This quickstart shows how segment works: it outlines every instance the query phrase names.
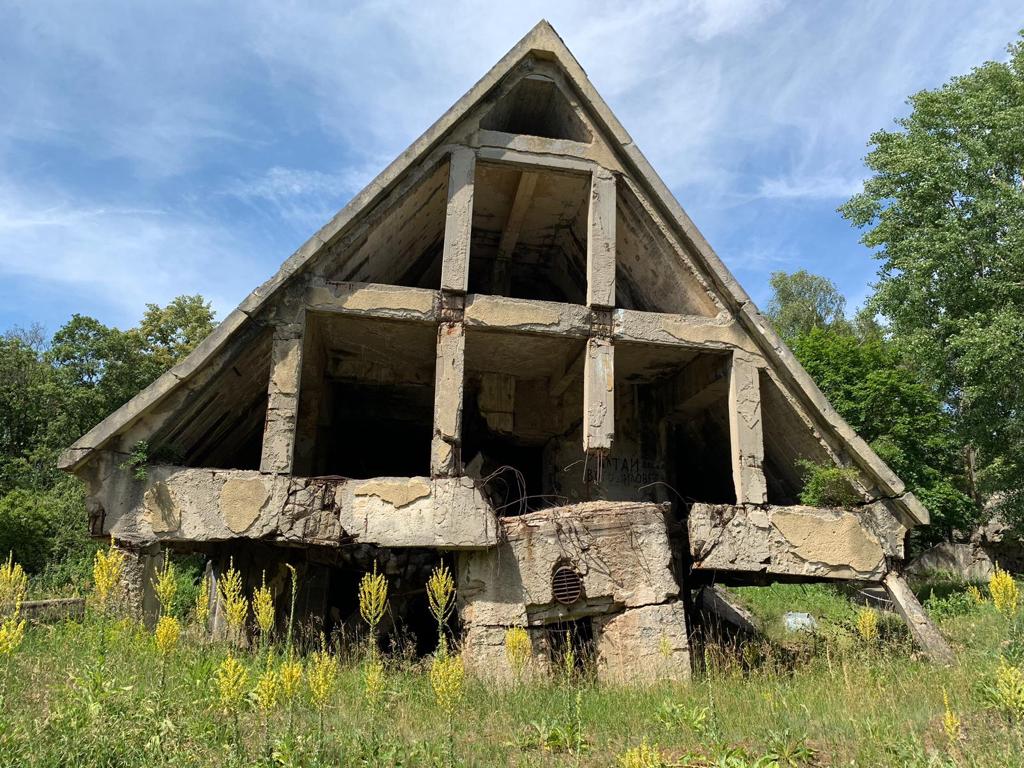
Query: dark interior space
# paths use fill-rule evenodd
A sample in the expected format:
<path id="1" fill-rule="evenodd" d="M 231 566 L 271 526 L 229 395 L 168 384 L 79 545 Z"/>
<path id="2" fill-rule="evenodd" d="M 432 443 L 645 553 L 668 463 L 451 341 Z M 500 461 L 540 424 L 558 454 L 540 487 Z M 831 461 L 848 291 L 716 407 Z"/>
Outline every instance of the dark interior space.
<path id="1" fill-rule="evenodd" d="M 484 129 L 549 138 L 586 142 L 591 140 L 590 132 L 554 81 L 542 75 L 532 75 L 523 78 L 510 89 L 481 120 L 480 127 Z"/>
<path id="2" fill-rule="evenodd" d="M 549 658 L 557 671 L 564 674 L 567 652 L 571 647 L 573 654 L 573 670 L 578 673 L 589 669 L 596 660 L 596 651 L 594 639 L 593 622 L 590 616 L 577 619 L 563 621 L 549 625 L 545 628 L 547 639 Z"/>
<path id="3" fill-rule="evenodd" d="M 686 421 L 670 424 L 669 429 L 670 460 L 672 464 L 674 487 L 685 500 L 709 503 L 735 504 L 735 490 L 732 474 L 730 439 L 728 428 L 728 415 L 725 408 L 727 402 L 723 399 Z"/>
<path id="4" fill-rule="evenodd" d="M 395 384 L 373 386 L 369 384 L 346 381 L 336 381 L 329 384 L 328 391 L 331 424 L 341 428 L 329 427 L 320 429 L 318 442 L 319 462 L 323 474 L 360 479 L 387 476 L 425 476 L 430 474 L 429 462 L 433 415 L 433 391 L 430 387 Z"/>

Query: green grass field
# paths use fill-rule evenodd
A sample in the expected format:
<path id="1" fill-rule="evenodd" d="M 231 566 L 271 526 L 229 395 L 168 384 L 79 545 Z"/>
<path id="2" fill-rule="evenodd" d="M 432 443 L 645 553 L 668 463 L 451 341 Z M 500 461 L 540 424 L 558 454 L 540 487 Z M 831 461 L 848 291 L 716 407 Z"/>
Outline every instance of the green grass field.
<path id="1" fill-rule="evenodd" d="M 1014 695 L 1012 679 L 1001 709 L 992 702 L 1001 655 L 1016 658 L 1010 622 L 988 602 L 978 603 L 958 589 L 930 603 L 960 659 L 956 668 L 937 668 L 918 656 L 901 625 L 881 619 L 878 640 L 865 641 L 856 633 L 857 608 L 833 587 L 783 586 L 737 590 L 737 595 L 770 626 L 770 639 L 738 647 L 708 646 L 705 675 L 688 684 L 661 684 L 645 688 L 596 686 L 585 679 L 501 686 L 467 679 L 454 715 L 454 764 L 480 766 L 800 766 L 1024 766 L 1022 731 L 1005 699 Z M 347 655 L 337 662 L 337 675 L 325 708 L 322 741 L 317 710 L 305 686 L 290 707 L 280 700 L 264 718 L 252 692 L 267 661 L 266 653 L 232 651 L 246 666 L 245 698 L 236 713 L 223 711 L 215 678 L 230 646 L 208 641 L 192 626 L 166 659 L 158 653 L 153 635 L 129 620 L 100 619 L 93 614 L 86 621 L 29 627 L 21 646 L 3 662 L 0 719 L 0 764 L 7 766 L 384 766 L 445 765 L 449 757 L 446 717 L 435 701 L 428 660 L 387 661 L 383 703 L 375 711 L 364 703 L 364 661 Z M 784 610 L 805 610 L 820 619 L 815 633 L 795 637 L 779 631 Z M 950 732 L 943 692 L 959 725 Z M 1019 702 L 1024 708 L 1024 686 L 1017 677 Z"/>

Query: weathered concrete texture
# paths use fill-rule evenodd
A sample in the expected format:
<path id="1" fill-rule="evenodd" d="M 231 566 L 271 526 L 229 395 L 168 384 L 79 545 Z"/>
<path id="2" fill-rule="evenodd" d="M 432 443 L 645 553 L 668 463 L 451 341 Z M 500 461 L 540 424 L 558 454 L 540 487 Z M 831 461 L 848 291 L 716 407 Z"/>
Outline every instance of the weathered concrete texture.
<path id="1" fill-rule="evenodd" d="M 246 538 L 301 544 L 338 545 L 353 541 L 391 547 L 435 547 L 447 549 L 490 547 L 497 543 L 497 520 L 485 498 L 469 478 L 377 478 L 362 480 L 293 477 L 242 470 L 213 470 L 162 466 L 152 467 L 144 484 L 126 478 L 122 484 L 107 483 L 104 487 L 113 493 L 95 501 L 104 508 L 105 524 L 101 532 L 140 546 L 153 541 L 182 542 L 204 542 Z"/>
<path id="2" fill-rule="evenodd" d="M 584 338 L 589 334 L 592 323 L 591 313 L 585 306 L 563 303 L 521 299 L 487 295 L 474 294 L 467 297 L 464 320 L 468 327 L 488 328 Z"/>
<path id="3" fill-rule="evenodd" d="M 584 412 L 583 449 L 587 452 L 606 452 L 611 449 L 615 431 L 614 394 L 614 348 L 609 340 L 595 337 L 588 340 L 584 368 Z"/>
<path id="4" fill-rule="evenodd" d="M 428 322 L 437 322 L 439 317 L 440 295 L 438 291 L 426 289 L 370 283 L 328 281 L 321 278 L 312 278 L 309 283 L 305 299 L 307 311 L 348 314 L 393 319 Z"/>
<path id="5" fill-rule="evenodd" d="M 729 418 L 733 476 L 737 504 L 763 504 L 767 502 L 767 486 L 763 470 L 764 456 L 764 442 L 762 430 L 761 403 L 758 371 L 754 360 L 740 352 L 733 352 L 729 381 Z"/>
<path id="6" fill-rule="evenodd" d="M 611 308 L 615 306 L 616 248 L 616 184 L 614 174 L 602 168 L 592 173 L 589 208 L 589 225 L 587 243 L 587 306 L 599 308 Z"/>
<path id="7" fill-rule="evenodd" d="M 299 399 L 299 388 L 302 365 L 303 337 L 303 323 L 296 326 L 286 326 L 275 329 L 272 348 L 270 377 L 268 387 L 267 413 L 264 432 L 260 467 L 263 472 L 289 473 L 292 469 L 295 444 L 295 430 Z"/>
<path id="8" fill-rule="evenodd" d="M 159 612 L 159 603 L 155 590 L 155 580 L 162 566 L 163 558 L 159 544 L 129 545 L 120 540 L 116 540 L 115 547 L 123 556 L 123 568 L 121 578 L 121 583 L 127 610 L 131 615 L 141 616 L 148 627 L 155 625 Z"/>
<path id="9" fill-rule="evenodd" d="M 728 351 L 739 349 L 753 356 L 758 356 L 757 348 L 748 334 L 726 313 L 721 313 L 716 317 L 670 314 L 623 309 L 616 309 L 612 312 L 613 328 L 613 339 L 617 341 L 685 347 L 704 350 Z"/>
<path id="10" fill-rule="evenodd" d="M 607 683 L 653 683 L 668 680 L 684 680 L 690 678 L 690 658 L 684 604 L 678 600 L 658 605 L 650 605 L 629 609 L 617 614 L 594 618 L 594 628 L 596 643 L 598 679 Z"/>
<path id="11" fill-rule="evenodd" d="M 863 512 L 798 506 L 791 507 L 694 504 L 690 511 L 688 521 L 691 554 L 696 569 L 750 572 L 792 576 L 878 581 L 886 572 L 885 550 L 876 533 L 866 526 Z"/>
<path id="12" fill-rule="evenodd" d="M 951 666 L 956 660 L 952 649 L 924 610 L 911 589 L 900 575 L 891 571 L 884 577 L 883 584 L 898 611 L 907 624 L 916 642 L 934 662 Z"/>
<path id="13" fill-rule="evenodd" d="M 441 285 L 443 290 L 465 293 L 468 286 L 470 247 L 473 208 L 475 165 L 475 152 L 467 147 L 457 147 L 452 150 L 449 169 L 448 201 L 446 214 Z"/>
<path id="14" fill-rule="evenodd" d="M 438 328 L 437 356 L 435 369 L 434 414 L 431 465 L 431 473 L 435 476 L 452 476 L 460 472 L 461 460 L 459 448 L 461 439 L 463 396 L 465 376 L 465 331 L 462 323 L 444 323 Z"/>
<path id="15" fill-rule="evenodd" d="M 500 520 L 502 544 L 487 552 L 468 552 L 459 557 L 458 574 L 460 615 L 468 630 L 462 646 L 470 666 L 501 677 L 508 672 L 501 648 L 504 629 L 510 626 L 527 626 L 539 633 L 547 624 L 589 616 L 606 618 L 594 622 L 598 652 L 605 648 L 604 668 L 611 677 L 627 676 L 631 673 L 616 661 L 630 642 L 649 643 L 655 634 L 653 649 L 658 653 L 666 652 L 660 636 L 664 630 L 670 650 L 666 655 L 673 664 L 680 663 L 686 647 L 684 622 L 675 630 L 668 625 L 683 614 L 675 606 L 680 590 L 671 569 L 672 557 L 666 526 L 667 506 L 637 503 L 593 502 L 535 512 Z M 568 607 L 555 601 L 552 591 L 552 577 L 556 566 L 570 564 L 582 577 L 583 597 Z M 601 641 L 598 630 L 607 627 L 608 640 Z M 642 645 L 637 651 L 646 654 L 651 647 Z M 610 621 L 617 614 L 619 622 Z"/>

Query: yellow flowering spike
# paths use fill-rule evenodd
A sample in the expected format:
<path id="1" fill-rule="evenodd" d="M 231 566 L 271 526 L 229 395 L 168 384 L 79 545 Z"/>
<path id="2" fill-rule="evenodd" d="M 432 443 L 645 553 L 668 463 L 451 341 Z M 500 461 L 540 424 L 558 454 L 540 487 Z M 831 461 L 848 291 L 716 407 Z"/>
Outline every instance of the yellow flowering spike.
<path id="1" fill-rule="evenodd" d="M 162 614 L 168 614 L 172 609 L 174 600 L 177 593 L 177 577 L 176 569 L 169 556 L 165 554 L 163 566 L 158 573 L 154 583 L 154 589 L 159 602 Z"/>
<path id="2" fill-rule="evenodd" d="M 856 625 L 857 633 L 864 642 L 871 643 L 877 641 L 879 635 L 878 626 L 878 617 L 876 612 L 872 608 L 862 607 L 858 612 Z"/>
<path id="3" fill-rule="evenodd" d="M 194 614 L 196 623 L 201 629 L 206 630 L 209 624 L 210 610 L 211 578 L 205 573 L 200 583 L 194 606 Z"/>
<path id="4" fill-rule="evenodd" d="M 944 708 L 943 725 L 947 740 L 951 743 L 958 742 L 961 738 L 961 722 L 959 717 L 952 708 L 949 699 L 948 692 L 943 687 L 943 698 Z"/>
<path id="5" fill-rule="evenodd" d="M 327 649 L 325 641 L 321 639 L 321 649 L 314 653 L 307 672 L 307 681 L 312 701 L 318 710 L 322 710 L 328 702 L 334 689 L 337 675 L 337 664 L 336 660 Z"/>
<path id="6" fill-rule="evenodd" d="M 248 615 L 248 601 L 243 593 L 241 575 L 233 566 L 233 558 L 229 562 L 229 567 L 219 582 L 219 589 L 225 612 L 225 618 L 228 626 L 236 638 L 240 638 Z"/>
<path id="7" fill-rule="evenodd" d="M 464 676 L 464 667 L 460 655 L 435 655 L 430 670 L 430 680 L 434 693 L 436 702 L 441 710 L 451 717 L 462 697 Z"/>
<path id="8" fill-rule="evenodd" d="M 986 599 L 980 590 L 976 585 L 972 584 L 968 586 L 966 591 L 972 602 L 978 605 L 983 604 L 986 600 Z"/>
<path id="9" fill-rule="evenodd" d="M 214 678 L 218 693 L 220 706 L 226 714 L 231 714 L 237 711 L 244 697 L 248 681 L 248 674 L 244 667 L 234 656 L 229 654 L 215 671 Z"/>
<path id="10" fill-rule="evenodd" d="M 451 571 L 443 564 L 433 570 L 427 582 L 427 589 L 428 601 L 430 610 L 438 624 L 442 625 L 446 622 L 454 607 L 455 586 Z"/>
<path id="11" fill-rule="evenodd" d="M 1019 604 L 1019 592 L 1017 584 L 1011 575 L 997 565 L 989 581 L 989 590 L 993 603 L 998 611 L 1006 617 L 1011 618 L 1017 611 Z"/>
<path id="12" fill-rule="evenodd" d="M 181 631 L 181 627 L 177 618 L 166 614 L 161 616 L 157 623 L 154 634 L 156 646 L 161 656 L 167 656 L 177 647 L 179 640 Z"/>
<path id="13" fill-rule="evenodd" d="M 20 619 L 17 614 L 4 618 L 0 625 L 0 656 L 5 658 L 12 655 L 22 643 L 24 637 L 26 625 L 25 619 Z"/>
<path id="14" fill-rule="evenodd" d="M 532 644 L 529 634 L 524 627 L 509 627 L 505 634 L 505 649 L 506 657 L 513 672 L 517 679 L 521 677 L 524 670 L 532 656 Z"/>
<path id="15" fill-rule="evenodd" d="M 997 670 L 995 684 L 993 691 L 994 702 L 1000 711 L 1009 719 L 1014 722 L 1024 721 L 1024 675 L 1020 668 L 1010 664 L 1004 657 L 1000 657 L 1000 662 Z"/>
<path id="16" fill-rule="evenodd" d="M 262 641 L 268 640 L 275 623 L 275 610 L 272 591 L 266 586 L 265 571 L 263 571 L 261 586 L 254 591 L 252 602 L 253 611 Z"/>
<path id="17" fill-rule="evenodd" d="M 109 547 L 106 551 L 101 550 L 96 552 L 93 569 L 94 588 L 96 600 L 101 610 L 105 610 L 115 589 L 120 583 L 124 566 L 124 555 L 114 545 L 112 538 Z"/>
<path id="18" fill-rule="evenodd" d="M 665 759 L 658 746 L 649 746 L 645 740 L 640 746 L 629 749 L 619 755 L 617 759 L 619 764 L 622 768 L 661 768 L 666 765 Z"/>
<path id="19" fill-rule="evenodd" d="M 7 560 L 0 568 L 0 615 L 6 616 L 18 614 L 27 592 L 27 577 L 21 565 L 13 561 L 13 552 L 10 552 Z"/>
<path id="20" fill-rule="evenodd" d="M 386 676 L 384 664 L 378 659 L 374 658 L 367 665 L 364 674 L 364 695 L 366 703 L 369 709 L 376 710 L 382 702 L 386 687 Z"/>
<path id="21" fill-rule="evenodd" d="M 295 659 L 290 658 L 283 663 L 280 670 L 281 689 L 283 698 L 287 702 L 292 702 L 298 694 L 303 676 L 303 670 L 301 662 Z"/>
<path id="22" fill-rule="evenodd" d="M 280 675 L 269 662 L 257 681 L 254 693 L 254 698 L 258 709 L 265 714 L 273 710 L 277 705 L 282 689 Z"/>
<path id="23" fill-rule="evenodd" d="M 384 614 L 387 603 L 388 584 L 384 575 L 378 573 L 375 561 L 372 574 L 368 573 L 362 577 L 359 587 L 359 602 L 360 614 L 369 626 L 373 635 Z"/>

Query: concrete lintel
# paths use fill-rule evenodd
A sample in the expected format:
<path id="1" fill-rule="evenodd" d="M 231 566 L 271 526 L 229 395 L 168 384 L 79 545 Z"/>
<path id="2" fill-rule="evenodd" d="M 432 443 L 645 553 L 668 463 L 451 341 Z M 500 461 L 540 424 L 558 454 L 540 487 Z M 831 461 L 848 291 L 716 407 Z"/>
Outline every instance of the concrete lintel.
<path id="1" fill-rule="evenodd" d="M 733 352 L 729 379 L 729 410 L 730 440 L 734 486 L 738 504 L 767 504 L 767 486 L 763 470 L 764 452 L 759 374 L 756 366 L 751 357 L 740 352 Z"/>
<path id="2" fill-rule="evenodd" d="M 472 294 L 466 297 L 464 320 L 467 327 L 485 328 L 584 338 L 590 334 L 591 312 L 585 307 L 580 305 L 478 294 Z"/>
<path id="3" fill-rule="evenodd" d="M 439 326 L 435 370 L 434 421 L 431 466 L 432 476 L 449 476 L 458 473 L 461 461 L 459 454 L 461 436 L 465 357 L 465 331 L 462 323 L 445 323 Z"/>
<path id="4" fill-rule="evenodd" d="M 622 309 L 612 311 L 613 339 L 620 341 L 719 351 L 741 349 L 753 355 L 757 355 L 757 349 L 747 333 L 727 313 L 713 318 L 692 315 L 682 315 Z"/>
<path id="5" fill-rule="evenodd" d="M 478 160 L 513 165 L 525 168 L 581 174 L 591 174 L 599 167 L 594 162 L 564 155 L 553 155 L 496 147 L 480 147 L 476 152 Z"/>
<path id="6" fill-rule="evenodd" d="M 454 148 L 451 153 L 443 254 L 441 286 L 443 290 L 465 293 L 468 287 L 470 249 L 473 209 L 475 169 L 476 154 L 472 148 L 459 146 Z"/>
<path id="7" fill-rule="evenodd" d="M 614 175 L 604 168 L 598 168 L 592 173 L 589 206 L 589 223 L 587 239 L 587 305 L 596 308 L 612 308 L 615 304 L 616 240 L 616 183 Z"/>
<path id="8" fill-rule="evenodd" d="M 271 351 L 271 364 L 268 388 L 267 412 L 263 437 L 260 468 L 262 472 L 291 474 L 293 465 L 303 350 L 303 325 L 297 327 L 283 326 L 275 328 Z"/>
<path id="9" fill-rule="evenodd" d="M 867 507 L 854 510 L 791 506 L 727 505 L 697 503 L 692 506 L 687 521 L 691 553 L 694 569 L 825 579 L 842 579 L 878 582 L 887 572 L 886 552 L 895 542 L 881 541 L 869 518 L 875 511 Z"/>
<path id="10" fill-rule="evenodd" d="M 520 134 L 513 134 L 495 130 L 480 129 L 471 139 L 476 146 L 502 149 L 535 154 L 570 157 L 585 161 L 594 162 L 599 161 L 593 143 L 586 143 L 563 139 L 556 139 Z"/>
<path id="11" fill-rule="evenodd" d="M 595 337 L 587 340 L 586 356 L 584 364 L 584 386 L 583 449 L 587 452 L 608 452 L 611 448 L 614 435 L 615 416 L 614 411 L 614 349 L 611 340 Z"/>
<path id="12" fill-rule="evenodd" d="M 396 319 L 430 323 L 437 323 L 440 315 L 440 295 L 438 291 L 427 289 L 371 283 L 344 282 L 313 280 L 307 289 L 305 302 L 307 311 Z"/>

